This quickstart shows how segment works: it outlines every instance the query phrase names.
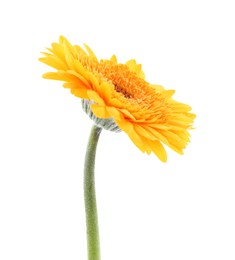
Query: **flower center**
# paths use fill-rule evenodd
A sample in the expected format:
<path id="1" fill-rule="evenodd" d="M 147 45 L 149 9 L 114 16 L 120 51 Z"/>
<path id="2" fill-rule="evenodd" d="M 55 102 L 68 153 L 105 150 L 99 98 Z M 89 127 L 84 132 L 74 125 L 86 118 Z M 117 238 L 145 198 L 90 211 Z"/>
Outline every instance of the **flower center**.
<path id="1" fill-rule="evenodd" d="M 116 91 L 117 92 L 122 94 L 125 98 L 130 99 L 138 99 L 144 96 L 145 96 L 146 92 L 145 89 L 148 85 L 149 84 L 142 79 L 141 79 L 124 64 L 115 64 L 111 61 L 105 60 L 101 60 L 101 61 L 98 66 L 98 71 L 108 80 L 112 83 Z"/>
<path id="2" fill-rule="evenodd" d="M 122 106 L 126 109 L 131 112 L 134 117 L 150 118 L 154 115 L 155 120 L 158 120 L 158 122 L 165 122 L 167 115 L 168 107 L 167 103 L 165 99 L 156 89 L 143 79 L 139 77 L 135 72 L 130 70 L 128 66 L 124 64 L 118 64 L 113 62 L 109 60 L 101 60 L 100 62 L 94 61 L 83 64 L 86 68 L 96 75 L 101 81 L 107 81 L 113 86 L 114 90 L 112 93 L 113 97 L 117 99 L 122 102 Z"/>

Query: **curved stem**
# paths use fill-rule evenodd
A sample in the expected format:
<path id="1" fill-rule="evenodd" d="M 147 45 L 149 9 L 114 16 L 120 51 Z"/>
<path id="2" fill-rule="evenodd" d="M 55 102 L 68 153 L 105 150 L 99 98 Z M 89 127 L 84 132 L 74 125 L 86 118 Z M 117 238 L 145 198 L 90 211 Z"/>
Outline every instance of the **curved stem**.
<path id="1" fill-rule="evenodd" d="M 89 139 L 85 158 L 84 177 L 84 189 L 85 207 L 86 215 L 87 237 L 88 260 L 100 260 L 100 255 L 99 234 L 98 221 L 96 201 L 94 172 L 95 162 L 96 148 L 101 130 L 102 129 L 94 125 L 91 130 Z"/>

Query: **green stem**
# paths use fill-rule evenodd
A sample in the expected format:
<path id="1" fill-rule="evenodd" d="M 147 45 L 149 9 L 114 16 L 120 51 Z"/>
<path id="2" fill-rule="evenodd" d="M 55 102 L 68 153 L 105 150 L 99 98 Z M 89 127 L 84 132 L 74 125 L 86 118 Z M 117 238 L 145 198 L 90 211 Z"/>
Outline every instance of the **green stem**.
<path id="1" fill-rule="evenodd" d="M 99 234 L 98 221 L 96 201 L 94 172 L 95 162 L 96 148 L 101 130 L 102 129 L 94 125 L 91 130 L 89 139 L 85 158 L 84 177 L 84 189 L 85 207 L 86 215 L 87 237 L 88 260 L 100 260 L 100 255 Z"/>

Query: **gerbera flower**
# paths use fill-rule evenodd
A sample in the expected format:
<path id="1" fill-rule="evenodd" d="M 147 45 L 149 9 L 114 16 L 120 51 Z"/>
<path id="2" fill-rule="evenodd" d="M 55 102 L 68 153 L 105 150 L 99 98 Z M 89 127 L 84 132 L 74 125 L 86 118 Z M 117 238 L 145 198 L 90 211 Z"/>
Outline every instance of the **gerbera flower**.
<path id="1" fill-rule="evenodd" d="M 72 94 L 82 99 L 85 110 L 92 115 L 93 119 L 99 120 L 104 123 L 106 118 L 115 130 L 123 130 L 140 150 L 149 154 L 153 151 L 164 163 L 167 159 L 167 155 L 163 143 L 181 155 L 189 140 L 190 135 L 188 131 L 192 126 L 195 115 L 191 113 L 191 107 L 185 104 L 176 101 L 172 99 L 175 90 L 165 90 L 162 86 L 148 83 L 146 80 L 140 64 L 137 64 L 135 60 L 129 60 L 124 64 L 118 63 L 116 56 L 112 56 L 109 60 L 105 59 L 98 60 L 96 56 L 90 48 L 85 44 L 83 48 L 79 46 L 70 44 L 67 39 L 61 36 L 58 43 L 52 43 L 52 48 L 48 48 L 49 53 L 42 53 L 46 56 L 39 60 L 56 69 L 56 71 L 44 74 L 43 77 L 47 79 L 60 80 L 65 82 L 63 86 L 70 89 Z"/>

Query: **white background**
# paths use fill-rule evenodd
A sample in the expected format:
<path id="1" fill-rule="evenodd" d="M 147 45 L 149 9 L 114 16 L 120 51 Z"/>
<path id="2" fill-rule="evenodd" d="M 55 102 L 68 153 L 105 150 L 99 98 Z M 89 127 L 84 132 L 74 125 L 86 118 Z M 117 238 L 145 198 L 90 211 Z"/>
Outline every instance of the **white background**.
<path id="1" fill-rule="evenodd" d="M 0 64 L 1 68 L 0 107 L 0 260 L 65 260 L 86 259 L 86 237 L 83 198 L 83 163 L 87 140 L 92 123 L 82 111 L 79 100 L 62 87 L 62 83 L 42 79 L 41 75 L 51 69 L 37 60 L 45 49 L 62 34 L 74 44 L 87 43 L 100 58 L 108 58 L 115 53 L 121 62 L 134 58 L 143 65 L 147 80 L 177 91 L 175 97 L 179 101 L 190 104 L 197 116 L 191 142 L 182 157 L 168 149 L 168 161 L 165 165 L 153 155 L 149 156 L 143 154 L 134 146 L 125 133 L 115 134 L 103 131 L 99 142 L 96 166 L 96 180 L 101 240 L 102 260 L 167 260 L 178 259 L 182 260 L 235 259 L 235 172 L 234 161 L 235 129 L 234 124 L 235 48 L 234 29 L 235 21 L 233 1 L 147 1 L 87 1 L 76 0 L 38 1 L 1 1 L 0 8 Z"/>

